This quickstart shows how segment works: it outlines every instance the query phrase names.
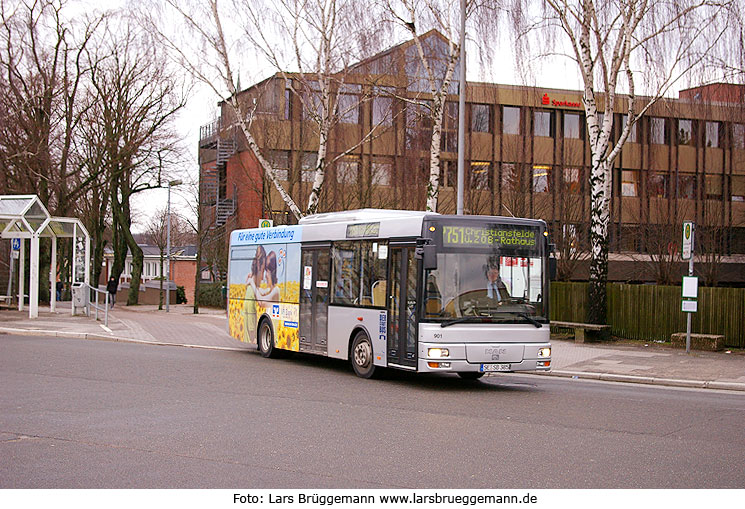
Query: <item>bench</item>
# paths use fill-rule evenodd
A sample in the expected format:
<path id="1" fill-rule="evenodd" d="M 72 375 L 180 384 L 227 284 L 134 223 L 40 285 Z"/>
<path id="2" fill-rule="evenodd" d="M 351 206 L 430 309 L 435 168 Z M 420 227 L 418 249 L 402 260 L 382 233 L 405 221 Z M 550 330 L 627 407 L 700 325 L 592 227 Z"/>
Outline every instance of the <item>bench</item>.
<path id="1" fill-rule="evenodd" d="M 594 324 L 570 322 L 558 321 L 551 321 L 550 323 L 551 327 L 574 329 L 574 337 L 576 343 L 584 343 L 586 339 L 590 340 L 597 339 L 606 339 L 609 335 L 610 329 L 609 325 Z"/>
<path id="2" fill-rule="evenodd" d="M 709 351 L 719 351 L 724 349 L 725 336 L 712 334 L 691 333 L 691 349 Z M 673 333 L 671 336 L 671 342 L 673 346 L 685 348 L 686 342 L 686 333 Z"/>
<path id="3" fill-rule="evenodd" d="M 4 295 L 0 295 L 0 307 L 5 307 L 11 309 L 12 307 L 12 301 L 13 297 L 11 296 Z"/>

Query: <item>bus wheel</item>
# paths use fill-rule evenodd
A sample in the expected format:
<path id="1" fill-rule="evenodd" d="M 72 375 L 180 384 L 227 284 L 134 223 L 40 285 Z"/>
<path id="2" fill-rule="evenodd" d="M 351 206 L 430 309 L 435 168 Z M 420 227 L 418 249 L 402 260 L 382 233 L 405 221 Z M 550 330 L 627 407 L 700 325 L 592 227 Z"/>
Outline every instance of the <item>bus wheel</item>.
<path id="1" fill-rule="evenodd" d="M 361 331 L 356 334 L 352 343 L 351 352 L 351 363 L 356 375 L 362 378 L 371 378 L 375 372 L 376 367 L 373 362 L 373 351 L 371 342 L 366 333 Z"/>
<path id="2" fill-rule="evenodd" d="M 273 334 L 269 321 L 265 320 L 261 322 L 258 333 L 258 348 L 262 356 L 266 358 L 272 358 L 276 357 L 277 351 L 274 347 Z"/>
<path id="3" fill-rule="evenodd" d="M 485 374 L 482 372 L 457 372 L 458 376 L 465 380 L 476 380 L 482 377 Z"/>

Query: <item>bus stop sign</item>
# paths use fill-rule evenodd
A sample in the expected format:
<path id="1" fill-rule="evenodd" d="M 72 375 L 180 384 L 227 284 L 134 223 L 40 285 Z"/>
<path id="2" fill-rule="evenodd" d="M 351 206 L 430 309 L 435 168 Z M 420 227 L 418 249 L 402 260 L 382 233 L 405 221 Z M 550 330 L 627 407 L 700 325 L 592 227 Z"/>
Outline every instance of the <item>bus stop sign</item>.
<path id="1" fill-rule="evenodd" d="M 682 259 L 687 260 L 691 259 L 693 250 L 694 223 L 690 221 L 685 221 L 687 222 L 683 222 L 682 241 Z"/>
<path id="2" fill-rule="evenodd" d="M 21 239 L 19 238 L 12 238 L 11 241 L 12 250 L 15 251 L 19 251 L 20 249 L 21 243 Z"/>

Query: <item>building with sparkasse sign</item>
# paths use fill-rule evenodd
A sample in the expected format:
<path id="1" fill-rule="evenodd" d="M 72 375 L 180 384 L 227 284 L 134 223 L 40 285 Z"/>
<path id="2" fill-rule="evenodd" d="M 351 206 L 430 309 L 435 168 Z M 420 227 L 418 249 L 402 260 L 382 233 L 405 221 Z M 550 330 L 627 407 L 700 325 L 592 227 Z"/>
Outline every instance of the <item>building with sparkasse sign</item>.
<path id="1" fill-rule="evenodd" d="M 680 264 L 680 227 L 685 219 L 697 224 L 696 255 L 705 256 L 715 282 L 745 284 L 745 85 L 714 84 L 681 91 L 678 98 L 658 101 L 634 127 L 613 168 L 610 237 L 610 280 L 665 281 L 672 265 Z M 581 91 L 470 82 L 466 86 L 465 213 L 545 218 L 558 248 L 560 277 L 586 280 L 590 197 L 589 187 L 590 155 Z M 328 161 L 346 152 L 328 167 L 320 206 L 321 212 L 367 207 L 423 210 L 425 205 L 432 123 L 427 113 L 431 98 L 414 42 L 408 40 L 340 72 L 336 90 L 338 123 L 332 129 Z M 259 166 L 233 122 L 230 108 L 222 103 L 219 118 L 201 128 L 199 142 L 201 171 L 202 201 L 214 227 L 228 230 L 255 226 L 260 218 L 272 218 L 275 224 L 295 222 L 276 190 L 264 179 Z M 277 74 L 240 92 L 240 99 L 253 105 L 253 133 L 264 157 L 271 162 L 286 190 L 303 209 L 310 191 L 319 140 L 311 104 L 318 93 L 311 83 L 296 74 Z M 458 74 L 456 69 L 445 106 L 441 146 L 439 213 L 455 213 L 458 107 Z M 448 43 L 434 30 L 421 37 L 434 62 L 443 63 Z M 614 135 L 617 139 L 626 119 L 621 112 L 614 120 Z M 615 111 L 623 111 L 624 100 L 620 97 Z"/>

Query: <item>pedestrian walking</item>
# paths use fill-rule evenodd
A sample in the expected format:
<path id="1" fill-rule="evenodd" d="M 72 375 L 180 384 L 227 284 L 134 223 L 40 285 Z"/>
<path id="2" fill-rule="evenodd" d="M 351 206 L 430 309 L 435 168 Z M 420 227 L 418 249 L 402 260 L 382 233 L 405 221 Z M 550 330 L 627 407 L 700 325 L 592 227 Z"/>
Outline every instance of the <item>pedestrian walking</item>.
<path id="1" fill-rule="evenodd" d="M 108 282 L 106 289 L 110 296 L 110 307 L 113 308 L 115 303 L 116 295 L 118 288 L 118 284 L 117 280 L 113 277 L 111 277 Z"/>

